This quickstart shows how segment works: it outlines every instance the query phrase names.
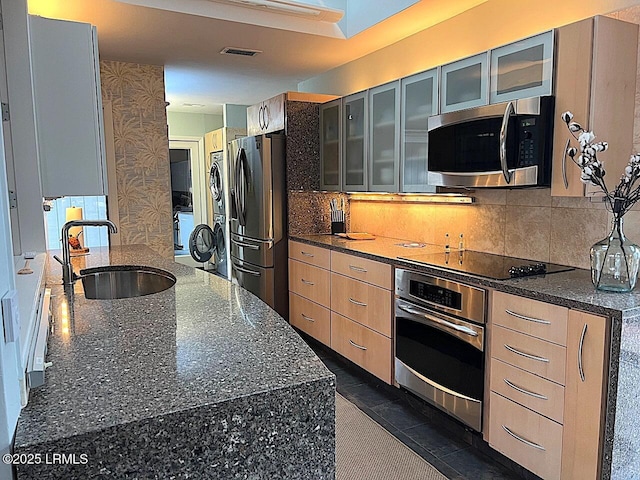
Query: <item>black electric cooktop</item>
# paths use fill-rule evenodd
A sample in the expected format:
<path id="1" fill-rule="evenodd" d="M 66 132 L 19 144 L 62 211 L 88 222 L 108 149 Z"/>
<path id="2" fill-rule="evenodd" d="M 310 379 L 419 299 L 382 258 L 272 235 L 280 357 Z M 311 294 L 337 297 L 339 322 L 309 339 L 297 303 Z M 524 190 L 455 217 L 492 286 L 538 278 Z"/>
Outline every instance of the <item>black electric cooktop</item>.
<path id="1" fill-rule="evenodd" d="M 529 276 L 548 274 L 574 270 L 573 267 L 498 255 L 465 250 L 467 251 L 455 251 L 402 256 L 397 258 L 418 264 L 438 267 L 493 279 L 500 280 Z"/>

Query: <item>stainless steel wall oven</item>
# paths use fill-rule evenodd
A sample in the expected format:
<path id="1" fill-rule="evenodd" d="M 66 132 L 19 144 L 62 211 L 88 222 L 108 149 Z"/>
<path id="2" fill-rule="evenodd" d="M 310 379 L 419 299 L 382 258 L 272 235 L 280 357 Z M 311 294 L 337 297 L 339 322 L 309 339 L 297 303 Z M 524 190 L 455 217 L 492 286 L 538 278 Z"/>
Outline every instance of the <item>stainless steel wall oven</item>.
<path id="1" fill-rule="evenodd" d="M 486 290 L 448 280 L 403 269 L 396 269 L 395 297 L 395 378 L 398 384 L 453 416 L 476 431 L 482 431 L 482 408 L 484 389 L 484 345 L 486 310 Z"/>

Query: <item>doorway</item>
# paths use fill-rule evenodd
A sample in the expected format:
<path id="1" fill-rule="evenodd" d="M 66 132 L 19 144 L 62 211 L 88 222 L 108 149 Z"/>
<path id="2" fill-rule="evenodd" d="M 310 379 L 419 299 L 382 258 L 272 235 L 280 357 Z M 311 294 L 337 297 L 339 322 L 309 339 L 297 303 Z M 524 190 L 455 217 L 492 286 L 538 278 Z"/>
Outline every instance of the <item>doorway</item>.
<path id="1" fill-rule="evenodd" d="M 193 137 L 181 137 L 169 140 L 173 218 L 174 253 L 176 261 L 192 266 L 202 266 L 191 258 L 189 250 L 189 237 L 195 226 L 201 223 L 206 223 L 206 190 L 205 183 L 206 179 L 203 153 L 203 143 L 201 138 Z"/>

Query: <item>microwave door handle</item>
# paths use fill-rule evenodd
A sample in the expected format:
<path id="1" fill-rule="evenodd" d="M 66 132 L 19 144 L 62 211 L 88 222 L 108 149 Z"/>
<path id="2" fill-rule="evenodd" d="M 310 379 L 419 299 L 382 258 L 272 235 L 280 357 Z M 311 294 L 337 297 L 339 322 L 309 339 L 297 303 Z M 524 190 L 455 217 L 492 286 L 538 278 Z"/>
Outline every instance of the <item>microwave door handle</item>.
<path id="1" fill-rule="evenodd" d="M 509 119 L 510 115 L 515 112 L 514 104 L 511 101 L 507 103 L 504 114 L 500 132 L 500 146 L 499 151 L 501 167 L 503 175 L 508 185 L 511 180 L 511 174 L 508 169 L 506 145 L 507 141 L 507 135 Z"/>

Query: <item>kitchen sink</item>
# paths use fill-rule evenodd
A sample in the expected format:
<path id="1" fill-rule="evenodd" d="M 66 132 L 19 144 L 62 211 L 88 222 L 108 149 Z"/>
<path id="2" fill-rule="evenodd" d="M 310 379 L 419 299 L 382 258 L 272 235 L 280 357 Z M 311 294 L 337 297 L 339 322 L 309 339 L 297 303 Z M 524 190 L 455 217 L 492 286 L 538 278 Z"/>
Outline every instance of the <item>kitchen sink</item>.
<path id="1" fill-rule="evenodd" d="M 85 269 L 80 271 L 80 277 L 84 288 L 85 298 L 90 299 L 115 299 L 137 297 L 161 292 L 173 286 L 176 282 L 175 276 L 167 271 L 153 267 L 130 265 L 118 265 Z"/>

